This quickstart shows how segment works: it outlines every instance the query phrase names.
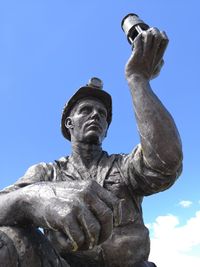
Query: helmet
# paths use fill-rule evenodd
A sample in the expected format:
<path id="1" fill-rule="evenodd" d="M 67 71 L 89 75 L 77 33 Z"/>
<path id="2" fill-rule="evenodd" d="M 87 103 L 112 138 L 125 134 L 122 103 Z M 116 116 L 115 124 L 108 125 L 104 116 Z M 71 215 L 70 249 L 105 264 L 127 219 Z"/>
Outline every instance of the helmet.
<path id="1" fill-rule="evenodd" d="M 108 126 L 110 125 L 112 118 L 112 100 L 110 95 L 106 91 L 102 90 L 103 86 L 103 82 L 98 78 L 94 77 L 89 80 L 89 81 L 87 85 L 80 88 L 76 91 L 76 92 L 65 105 L 63 109 L 61 121 L 61 130 L 63 135 L 66 139 L 71 140 L 70 133 L 68 129 L 66 128 L 65 123 L 65 119 L 69 116 L 72 109 L 78 101 L 84 98 L 91 97 L 97 98 L 99 100 L 105 105 L 108 114 L 107 117 Z"/>

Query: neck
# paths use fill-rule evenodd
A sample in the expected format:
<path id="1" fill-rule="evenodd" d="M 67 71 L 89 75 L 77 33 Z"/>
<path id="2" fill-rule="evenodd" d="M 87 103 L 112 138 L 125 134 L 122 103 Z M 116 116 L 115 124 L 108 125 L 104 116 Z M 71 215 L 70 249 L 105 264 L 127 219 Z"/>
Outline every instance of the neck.
<path id="1" fill-rule="evenodd" d="M 91 165 L 95 161 L 97 161 L 102 152 L 102 149 L 101 144 L 96 144 L 86 143 L 76 142 L 72 142 L 72 152 L 71 156 L 74 161 L 79 161 L 81 160 L 87 167 Z"/>

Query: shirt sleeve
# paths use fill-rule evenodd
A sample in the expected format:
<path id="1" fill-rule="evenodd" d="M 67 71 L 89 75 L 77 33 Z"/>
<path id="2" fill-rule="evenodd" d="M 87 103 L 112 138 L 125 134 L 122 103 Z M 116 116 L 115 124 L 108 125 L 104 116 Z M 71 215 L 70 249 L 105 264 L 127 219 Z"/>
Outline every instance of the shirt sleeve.
<path id="1" fill-rule="evenodd" d="M 16 190 L 23 187 L 33 184 L 38 182 L 51 181 L 53 180 L 55 171 L 53 165 L 51 164 L 47 164 L 42 162 L 42 163 L 37 164 L 30 167 L 28 169 L 24 175 L 18 181 L 12 185 L 5 188 L 1 191 L 0 190 L 0 194 L 4 193 L 8 193 Z"/>
<path id="2" fill-rule="evenodd" d="M 142 149 L 140 144 L 129 154 L 122 154 L 118 161 L 118 164 L 121 174 L 125 180 L 126 184 L 131 187 L 134 192 L 140 195 L 146 196 L 168 189 L 177 179 L 181 173 L 182 169 L 182 164 L 176 172 L 172 173 L 166 172 L 164 173 L 158 170 L 151 168 L 145 161 L 143 156 Z"/>

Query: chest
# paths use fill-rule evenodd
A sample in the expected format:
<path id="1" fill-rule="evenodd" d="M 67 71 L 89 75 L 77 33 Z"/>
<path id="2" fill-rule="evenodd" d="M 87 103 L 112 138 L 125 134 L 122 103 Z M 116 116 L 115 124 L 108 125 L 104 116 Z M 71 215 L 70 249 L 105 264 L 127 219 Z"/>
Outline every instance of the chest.
<path id="1" fill-rule="evenodd" d="M 78 165 L 72 164 L 69 161 L 68 163 L 61 167 L 62 168 L 57 168 L 55 171 L 54 180 L 57 181 L 81 181 L 94 180 L 102 186 L 113 193 L 120 198 L 126 198 L 128 193 L 127 186 L 124 181 L 123 176 L 120 172 L 118 168 L 115 164 L 101 164 L 92 166 L 90 169 L 86 168 L 81 164 Z"/>
<path id="2" fill-rule="evenodd" d="M 120 199 L 123 199 L 122 206 L 122 224 L 124 225 L 128 223 L 137 221 L 141 221 L 142 215 L 141 217 L 142 212 L 141 207 L 141 198 L 139 197 L 131 191 L 131 186 L 126 183 L 122 173 L 119 169 L 117 165 L 113 164 L 103 164 L 105 165 L 100 164 L 93 167 L 90 171 L 82 166 L 75 166 L 72 164 L 68 164 L 68 165 L 56 171 L 56 181 L 70 181 L 74 180 L 78 181 L 87 180 L 94 180 L 99 183 L 103 187 L 111 192 Z"/>

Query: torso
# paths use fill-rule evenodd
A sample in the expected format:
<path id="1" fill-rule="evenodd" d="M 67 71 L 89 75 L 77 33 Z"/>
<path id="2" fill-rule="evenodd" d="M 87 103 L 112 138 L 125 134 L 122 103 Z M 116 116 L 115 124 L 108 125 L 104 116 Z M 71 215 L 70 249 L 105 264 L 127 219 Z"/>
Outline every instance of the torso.
<path id="1" fill-rule="evenodd" d="M 123 206 L 124 214 L 122 214 L 122 226 L 114 228 L 112 236 L 107 241 L 100 245 L 89 251 L 71 253 L 71 254 L 67 256 L 72 267 L 78 266 L 93 267 L 91 266 L 108 267 L 121 267 L 119 266 L 127 267 L 131 266 L 138 261 L 147 260 L 150 248 L 149 239 L 149 233 L 143 222 L 141 204 L 142 198 L 131 192 L 129 187 L 126 185 L 120 172 L 114 161 L 114 157 L 108 160 L 104 156 L 97 167 L 97 175 L 96 180 L 107 189 L 115 194 L 119 199 L 124 199 Z M 82 179 L 83 177 L 79 177 L 83 170 L 81 171 L 70 163 L 67 159 L 60 168 L 56 179 L 59 180 Z M 108 163 L 106 168 L 101 167 L 105 159 Z M 92 177 L 85 170 L 84 177 Z"/>

